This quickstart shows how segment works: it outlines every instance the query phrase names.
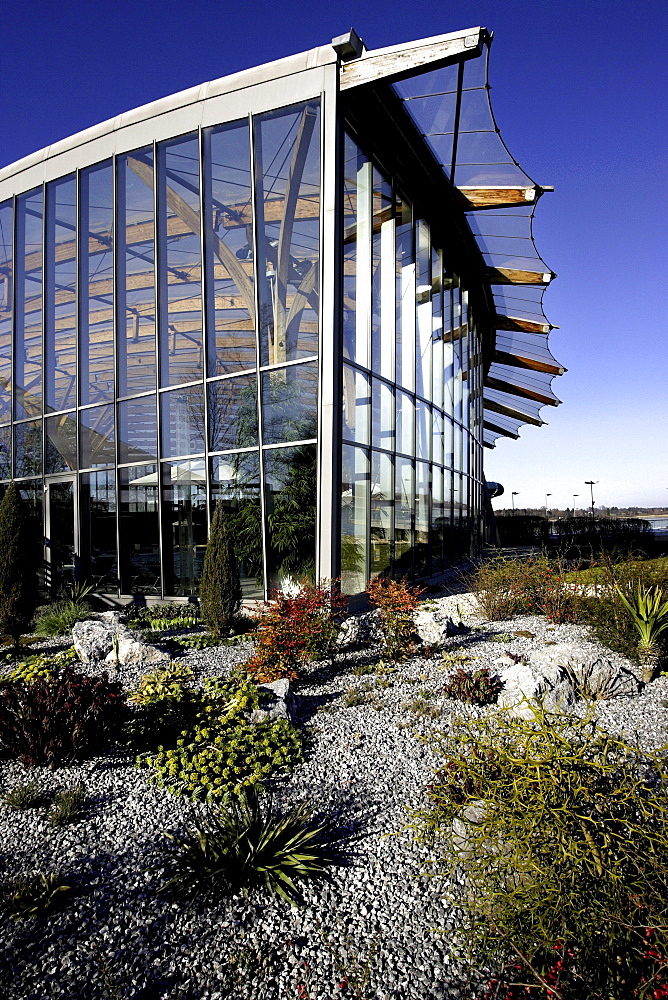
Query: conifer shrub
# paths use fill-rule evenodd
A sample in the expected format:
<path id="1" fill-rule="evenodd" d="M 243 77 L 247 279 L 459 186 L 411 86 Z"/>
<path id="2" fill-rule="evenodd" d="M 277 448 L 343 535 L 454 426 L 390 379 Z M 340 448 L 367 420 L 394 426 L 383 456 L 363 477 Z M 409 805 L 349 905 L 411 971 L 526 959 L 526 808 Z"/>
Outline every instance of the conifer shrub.
<path id="1" fill-rule="evenodd" d="M 95 678 L 76 672 L 67 664 L 56 677 L 37 677 L 30 682 L 14 681 L 0 685 L 0 749 L 4 755 L 29 765 L 42 764 L 58 767 L 84 756 L 119 735 L 127 717 L 127 711 L 120 684 L 110 681 L 105 673 Z"/>
<path id="2" fill-rule="evenodd" d="M 200 603 L 202 620 L 211 633 L 221 636 L 229 631 L 241 606 L 242 596 L 239 569 L 235 553 L 233 540 L 226 520 L 224 505 L 218 502 L 215 509 L 206 549 L 200 585 Z"/>
<path id="3" fill-rule="evenodd" d="M 427 806 L 414 817 L 418 836 L 436 850 L 431 871 L 462 887 L 458 903 L 465 917 L 454 946 L 473 971 L 493 970 L 488 997 L 559 997 L 583 1000 L 664 996 L 651 990 L 668 986 L 666 959 L 668 951 L 668 761 L 663 753 L 649 753 L 600 729 L 593 719 L 567 718 L 535 709 L 530 720 L 503 713 L 479 719 L 456 720 L 448 732 L 429 737 L 431 746 L 444 760 L 427 789 Z"/>
<path id="4" fill-rule="evenodd" d="M 414 650 L 414 621 L 413 616 L 418 606 L 418 599 L 425 589 L 417 586 L 409 586 L 405 580 L 397 580 L 378 578 L 368 584 L 366 592 L 373 607 L 377 608 L 380 614 L 380 624 L 385 648 L 391 659 L 398 660 L 404 659 L 411 655 Z"/>
<path id="5" fill-rule="evenodd" d="M 38 553 L 35 540 L 36 534 L 26 505 L 13 481 L 8 487 L 0 504 L 0 632 L 11 636 L 17 649 L 22 634 L 28 628 L 36 606 L 38 593 L 37 580 Z"/>
<path id="6" fill-rule="evenodd" d="M 322 658 L 331 653 L 338 633 L 340 619 L 347 602 L 335 586 L 303 584 L 295 596 L 277 592 L 272 601 L 266 604 L 258 619 L 255 637 L 256 642 L 254 654 L 244 667 L 250 676 L 259 683 L 266 683 L 281 678 L 296 679 L 303 664 Z"/>

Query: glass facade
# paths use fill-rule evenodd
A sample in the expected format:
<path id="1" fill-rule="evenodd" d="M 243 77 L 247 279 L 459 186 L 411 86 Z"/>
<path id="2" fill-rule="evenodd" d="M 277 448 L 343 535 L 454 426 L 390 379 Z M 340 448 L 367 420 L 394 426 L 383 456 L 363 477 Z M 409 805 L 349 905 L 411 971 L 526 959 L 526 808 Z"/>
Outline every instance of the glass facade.
<path id="1" fill-rule="evenodd" d="M 396 156 L 397 135 L 359 116 L 345 66 L 321 49 L 317 71 L 288 68 L 290 104 L 283 106 L 279 69 L 270 91 L 252 77 L 237 89 L 185 96 L 183 106 L 137 110 L 139 125 L 93 154 L 82 140 L 80 167 L 72 146 L 59 173 L 54 153 L 41 175 L 0 172 L 0 487 L 14 477 L 43 518 L 47 579 L 55 591 L 77 575 L 117 599 L 196 598 L 209 527 L 215 504 L 224 505 L 239 560 L 244 598 L 260 599 L 299 580 L 340 577 L 346 594 L 361 594 L 370 578 L 391 575 L 426 579 L 478 550 L 482 540 L 483 478 L 482 449 L 492 425 L 484 412 L 485 372 L 494 363 L 497 383 L 518 357 L 530 375 L 514 375 L 516 392 L 550 364 L 539 333 L 506 322 L 494 356 L 486 268 L 502 261 L 476 253 L 471 211 L 453 198 L 449 172 L 458 147 L 452 134 L 465 119 L 464 96 L 480 89 L 451 67 L 360 87 L 360 107 L 393 89 L 392 108 L 414 119 L 425 146 Z M 425 195 L 412 162 L 431 158 L 443 187 Z M 467 68 L 473 54 L 468 41 L 462 50 Z M 498 413 L 497 430 L 510 418 Z"/>

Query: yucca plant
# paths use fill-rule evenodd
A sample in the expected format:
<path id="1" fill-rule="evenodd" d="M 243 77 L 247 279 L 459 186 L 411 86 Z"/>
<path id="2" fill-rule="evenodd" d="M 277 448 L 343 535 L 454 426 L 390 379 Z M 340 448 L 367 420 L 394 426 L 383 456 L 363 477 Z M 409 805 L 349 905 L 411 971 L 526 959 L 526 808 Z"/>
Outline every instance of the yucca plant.
<path id="1" fill-rule="evenodd" d="M 636 591 L 630 600 L 617 585 L 619 598 L 630 615 L 634 626 L 639 636 L 637 649 L 642 667 L 642 679 L 646 682 L 652 681 L 657 674 L 662 653 L 662 645 L 659 640 L 661 635 L 668 629 L 668 600 L 664 600 L 663 590 L 658 586 L 648 587 L 638 582 Z"/>
<path id="2" fill-rule="evenodd" d="M 270 797 L 263 797 L 263 804 L 255 790 L 231 798 L 221 809 L 211 809 L 204 822 L 181 836 L 167 835 L 177 849 L 167 862 L 173 876 L 161 887 L 161 892 L 173 891 L 186 896 L 216 897 L 261 888 L 294 904 L 300 904 L 304 899 L 296 883 L 311 881 L 330 881 L 329 866 L 345 864 L 349 857 L 341 846 L 341 838 L 331 821 L 315 822 L 304 805 L 298 805 L 283 813 L 276 810 Z"/>

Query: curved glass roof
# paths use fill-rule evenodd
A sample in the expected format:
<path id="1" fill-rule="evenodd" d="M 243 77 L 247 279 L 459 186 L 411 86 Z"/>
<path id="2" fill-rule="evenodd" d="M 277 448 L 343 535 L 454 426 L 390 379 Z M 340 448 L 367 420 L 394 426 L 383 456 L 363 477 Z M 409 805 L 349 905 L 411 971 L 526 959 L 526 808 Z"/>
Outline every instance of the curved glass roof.
<path id="1" fill-rule="evenodd" d="M 553 327 L 546 318 L 542 303 L 544 290 L 555 275 L 541 257 L 533 241 L 533 218 L 538 199 L 548 189 L 536 183 L 518 164 L 503 141 L 492 110 L 488 72 L 491 35 L 478 28 L 479 45 L 445 65 L 391 84 L 453 186 L 459 192 L 466 216 L 487 268 L 486 273 L 496 312 L 496 351 L 484 384 L 485 444 L 492 447 L 499 436 L 517 437 L 522 423 L 543 424 L 538 412 L 544 405 L 559 405 L 551 387 L 552 379 L 565 371 L 548 349 L 548 334 Z"/>

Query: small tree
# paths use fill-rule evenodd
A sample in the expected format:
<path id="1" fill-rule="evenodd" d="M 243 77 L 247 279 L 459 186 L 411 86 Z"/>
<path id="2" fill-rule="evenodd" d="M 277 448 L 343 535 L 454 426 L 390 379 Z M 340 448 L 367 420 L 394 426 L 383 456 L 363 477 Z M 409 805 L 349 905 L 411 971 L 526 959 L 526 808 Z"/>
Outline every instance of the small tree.
<path id="1" fill-rule="evenodd" d="M 200 586 L 201 617 L 212 634 L 220 636 L 229 628 L 241 605 L 242 595 L 239 570 L 232 540 L 226 520 L 223 504 L 217 503 L 211 525 L 204 561 Z"/>
<path id="2" fill-rule="evenodd" d="M 36 548 L 34 540 L 34 525 L 16 484 L 11 482 L 0 504 L 0 631 L 12 637 L 17 648 L 22 634 L 27 628 L 32 618 L 37 600 L 37 579 Z"/>

